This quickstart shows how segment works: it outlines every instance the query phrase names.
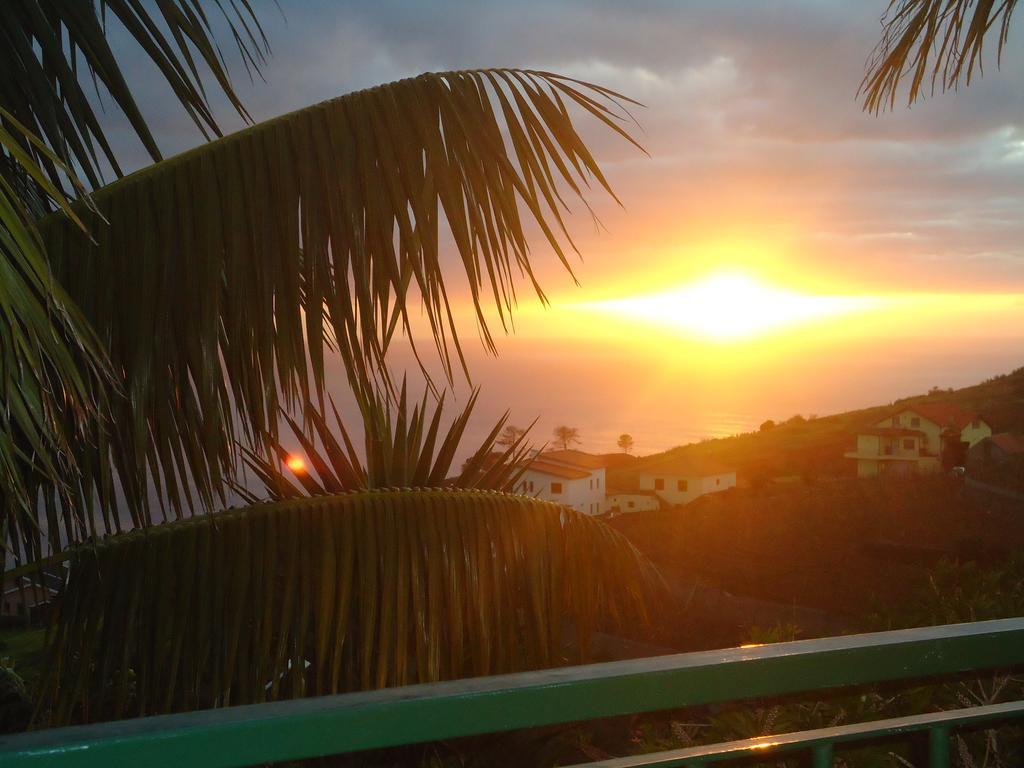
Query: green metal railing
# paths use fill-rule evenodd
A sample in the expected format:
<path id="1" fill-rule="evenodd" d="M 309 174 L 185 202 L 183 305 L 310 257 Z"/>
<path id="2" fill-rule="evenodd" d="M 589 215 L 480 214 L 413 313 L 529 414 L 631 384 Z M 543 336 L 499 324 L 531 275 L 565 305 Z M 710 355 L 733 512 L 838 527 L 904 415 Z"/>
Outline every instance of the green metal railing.
<path id="1" fill-rule="evenodd" d="M 896 680 L 910 680 L 1024 665 L 1024 619 L 1019 618 L 692 653 L 206 711 L 33 732 L 0 738 L 0 768 L 128 766 L 207 768 L 250 765 L 404 745 L 607 717 Z M 697 765 L 780 751 L 809 751 L 816 767 L 832 765 L 834 745 L 924 731 L 928 732 L 931 766 L 949 766 L 950 732 L 957 727 L 991 724 L 1024 715 L 1022 701 L 744 740 L 594 763 L 614 767 Z"/>

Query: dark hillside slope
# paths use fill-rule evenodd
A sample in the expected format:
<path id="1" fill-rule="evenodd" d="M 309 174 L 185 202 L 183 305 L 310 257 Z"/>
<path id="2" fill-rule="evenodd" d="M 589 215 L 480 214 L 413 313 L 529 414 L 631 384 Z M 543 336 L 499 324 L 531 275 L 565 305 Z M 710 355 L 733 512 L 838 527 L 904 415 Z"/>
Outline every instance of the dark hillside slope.
<path id="1" fill-rule="evenodd" d="M 945 557 L 994 564 L 1024 548 L 1024 515 L 993 513 L 966 498 L 957 480 L 938 476 L 905 479 L 828 481 L 809 486 L 794 484 L 708 495 L 682 508 L 617 516 L 610 521 L 669 577 L 785 605 L 805 606 L 850 619 L 851 628 L 878 604 L 900 604 L 919 588 L 929 569 Z M 778 620 L 793 621 L 784 610 Z"/>
<path id="2" fill-rule="evenodd" d="M 811 479 L 823 476 L 846 476 L 852 473 L 853 463 L 843 459 L 843 453 L 853 448 L 853 435 L 858 428 L 882 418 L 895 407 L 923 402 L 956 404 L 979 413 L 991 423 L 994 431 L 1024 432 L 1024 367 L 972 387 L 955 390 L 933 390 L 930 394 L 907 397 L 885 405 L 806 420 L 800 416 L 761 431 L 681 446 L 659 454 L 643 457 L 625 467 L 611 468 L 608 472 L 609 486 L 628 489 L 636 487 L 637 478 L 647 466 L 671 458 L 713 462 L 736 468 L 740 485 L 756 485 L 773 477 L 796 476 Z"/>

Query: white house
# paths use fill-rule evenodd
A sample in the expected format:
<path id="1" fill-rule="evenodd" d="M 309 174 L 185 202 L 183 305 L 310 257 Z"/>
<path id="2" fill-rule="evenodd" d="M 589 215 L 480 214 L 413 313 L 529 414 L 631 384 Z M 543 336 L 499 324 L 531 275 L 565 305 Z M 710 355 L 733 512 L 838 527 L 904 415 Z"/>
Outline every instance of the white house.
<path id="1" fill-rule="evenodd" d="M 27 574 L 4 579 L 2 605 L 0 605 L 0 616 L 25 616 L 38 607 L 52 602 L 63 586 L 65 575 L 63 566 L 43 568 L 42 573 Z"/>
<path id="2" fill-rule="evenodd" d="M 902 407 L 880 420 L 858 431 L 856 438 L 856 449 L 844 454 L 846 458 L 856 461 L 857 477 L 865 477 L 933 473 L 952 463 L 961 464 L 966 461 L 966 450 L 992 434 L 991 426 L 978 414 L 950 403 L 924 403 Z"/>
<path id="3" fill-rule="evenodd" d="M 638 490 L 632 491 L 621 490 L 612 488 L 607 491 L 605 499 L 605 511 L 611 515 L 625 514 L 635 512 L 654 511 L 661 508 L 662 503 L 658 496 L 652 491 L 643 492 Z"/>
<path id="4" fill-rule="evenodd" d="M 657 496 L 673 506 L 686 504 L 705 494 L 725 491 L 736 486 L 736 470 L 710 462 L 684 457 L 672 457 L 645 467 L 639 476 L 639 491 L 653 492 Z"/>
<path id="5" fill-rule="evenodd" d="M 517 493 L 557 502 L 588 515 L 599 515 L 605 511 L 605 461 L 602 457 L 571 449 L 545 452 L 536 456 L 521 478 L 516 488 Z"/>

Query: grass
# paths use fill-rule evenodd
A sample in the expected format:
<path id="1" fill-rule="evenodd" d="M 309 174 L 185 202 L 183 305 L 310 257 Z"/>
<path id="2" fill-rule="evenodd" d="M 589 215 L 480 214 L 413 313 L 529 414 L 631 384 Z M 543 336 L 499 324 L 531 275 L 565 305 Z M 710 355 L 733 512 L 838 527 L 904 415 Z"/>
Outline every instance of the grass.
<path id="1" fill-rule="evenodd" d="M 5 666 L 12 667 L 17 674 L 23 679 L 31 691 L 41 671 L 43 643 L 46 629 L 31 627 L 0 630 L 0 657 L 3 661 Z"/>

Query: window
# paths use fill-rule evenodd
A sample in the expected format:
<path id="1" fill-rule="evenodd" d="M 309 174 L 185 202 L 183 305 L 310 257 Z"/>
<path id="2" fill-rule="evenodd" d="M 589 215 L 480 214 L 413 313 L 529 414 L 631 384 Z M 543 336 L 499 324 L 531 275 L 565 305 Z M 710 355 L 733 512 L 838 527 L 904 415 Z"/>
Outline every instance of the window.
<path id="1" fill-rule="evenodd" d="M 599 477 L 595 479 L 595 483 L 597 488 L 600 488 L 600 477 Z"/>
<path id="2" fill-rule="evenodd" d="M 892 426 L 897 427 L 900 425 L 900 416 L 895 414 L 892 418 Z"/>
<path id="3" fill-rule="evenodd" d="M 977 419 L 973 420 L 971 425 L 972 429 L 978 429 L 981 427 L 981 423 L 980 419 Z"/>
<path id="4" fill-rule="evenodd" d="M 914 438 L 904 438 L 903 443 L 903 450 L 914 450 L 915 446 L 915 442 Z"/>
<path id="5" fill-rule="evenodd" d="M 716 478 L 716 486 L 720 486 L 721 482 L 721 480 L 720 478 Z"/>
<path id="6" fill-rule="evenodd" d="M 656 478 L 654 481 L 654 486 L 655 490 L 664 490 L 664 478 Z"/>
<path id="7" fill-rule="evenodd" d="M 551 494 L 562 494 L 562 483 L 558 482 L 551 482 Z"/>
<path id="8" fill-rule="evenodd" d="M 918 417 L 912 417 L 911 420 L 911 427 L 915 428 L 920 427 L 920 418 Z"/>
<path id="9" fill-rule="evenodd" d="M 629 501 L 628 500 L 627 505 L 629 508 L 633 508 L 635 506 L 635 502 L 631 501 Z"/>
<path id="10" fill-rule="evenodd" d="M 677 481 L 677 491 L 684 492 L 688 491 L 688 480 L 682 479 Z"/>

